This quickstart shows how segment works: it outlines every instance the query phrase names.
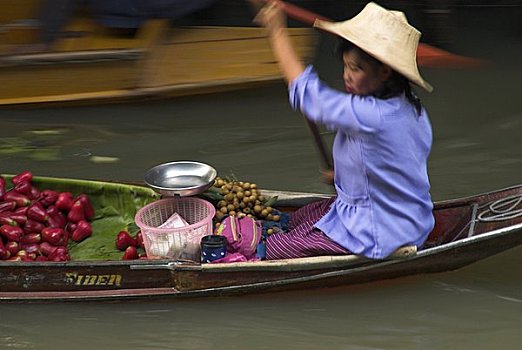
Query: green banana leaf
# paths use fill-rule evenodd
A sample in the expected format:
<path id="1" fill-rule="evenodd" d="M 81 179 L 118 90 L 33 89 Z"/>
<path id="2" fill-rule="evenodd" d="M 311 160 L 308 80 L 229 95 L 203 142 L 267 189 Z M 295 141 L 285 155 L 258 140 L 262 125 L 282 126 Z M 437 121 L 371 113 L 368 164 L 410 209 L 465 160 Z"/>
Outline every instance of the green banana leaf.
<path id="1" fill-rule="evenodd" d="M 160 195 L 149 188 L 143 186 L 109 182 L 45 177 L 33 177 L 32 184 L 41 190 L 50 189 L 62 192 L 66 191 L 70 192 L 75 196 L 81 193 L 87 194 L 95 209 L 95 217 L 92 222 L 93 232 L 92 236 L 79 243 L 70 240 L 69 247 L 69 253 L 72 260 L 121 260 L 123 253 L 115 248 L 115 239 L 119 231 L 126 230 L 133 235 L 139 230 L 134 221 L 135 214 L 140 208 L 156 200 L 160 199 Z M 3 175 L 9 181 L 13 175 Z"/>

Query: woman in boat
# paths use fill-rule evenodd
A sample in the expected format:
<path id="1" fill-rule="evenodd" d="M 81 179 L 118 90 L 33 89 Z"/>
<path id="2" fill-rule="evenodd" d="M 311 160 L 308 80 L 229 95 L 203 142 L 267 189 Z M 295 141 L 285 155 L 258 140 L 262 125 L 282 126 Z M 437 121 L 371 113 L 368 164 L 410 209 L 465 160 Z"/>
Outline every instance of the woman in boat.
<path id="1" fill-rule="evenodd" d="M 432 88 L 421 76 L 416 65 L 416 52 L 420 33 L 408 23 L 403 13 L 385 9 L 371 2 L 353 19 L 336 23 L 316 20 L 314 26 L 340 36 L 340 53 L 344 68 L 343 77 L 346 93 L 331 88 L 321 81 L 312 66 L 305 66 L 298 58 L 287 33 L 285 16 L 279 3 L 274 1 L 263 7 L 254 21 L 266 27 L 274 54 L 279 63 L 281 71 L 288 84 L 290 101 L 293 108 L 301 110 L 311 121 L 323 124 L 336 131 L 333 149 L 335 198 L 305 206 L 291 216 L 289 232 L 270 235 L 267 241 L 267 259 L 279 259 L 351 253 L 377 259 L 385 258 L 401 246 L 410 245 L 422 246 L 434 226 L 427 163 L 432 143 L 432 131 L 427 112 L 413 92 L 410 82 L 430 92 Z"/>

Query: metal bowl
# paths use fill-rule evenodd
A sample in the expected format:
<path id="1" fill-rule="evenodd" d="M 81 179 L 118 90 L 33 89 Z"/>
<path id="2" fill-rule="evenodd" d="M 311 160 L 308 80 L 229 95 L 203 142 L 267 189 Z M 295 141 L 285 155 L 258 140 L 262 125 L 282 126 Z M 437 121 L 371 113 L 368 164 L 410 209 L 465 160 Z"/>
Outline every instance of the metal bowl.
<path id="1" fill-rule="evenodd" d="M 164 196 L 191 196 L 199 194 L 205 191 L 212 186 L 217 175 L 217 171 L 212 167 L 203 163 L 192 161 L 175 161 L 158 165 L 148 170 L 145 175 L 144 179 L 147 185 Z"/>

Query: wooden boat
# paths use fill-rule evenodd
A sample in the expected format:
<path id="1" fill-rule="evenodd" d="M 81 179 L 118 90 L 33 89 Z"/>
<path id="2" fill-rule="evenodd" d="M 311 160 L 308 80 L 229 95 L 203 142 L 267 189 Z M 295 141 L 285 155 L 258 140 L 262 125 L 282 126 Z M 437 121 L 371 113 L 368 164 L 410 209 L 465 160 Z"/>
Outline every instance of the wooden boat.
<path id="1" fill-rule="evenodd" d="M 0 106 L 28 106 L 44 104 L 88 104 L 153 99 L 217 92 L 270 84 L 280 81 L 281 77 L 277 63 L 272 54 L 264 29 L 251 26 L 252 13 L 243 11 L 249 6 L 244 2 L 238 1 L 243 7 L 218 4 L 224 13 L 216 16 L 225 17 L 231 13 L 243 19 L 233 26 L 203 24 L 199 21 L 185 21 L 186 25 L 173 27 L 168 20 L 149 20 L 131 37 L 116 36 L 87 16 L 75 18 L 63 29 L 67 36 L 60 39 L 54 44 L 52 50 L 44 53 L 31 53 L 18 50 L 19 46 L 34 43 L 37 39 L 37 29 L 33 18 L 42 0 L 5 0 L 0 13 Z M 417 54 L 418 65 L 426 67 L 473 68 L 483 66 L 486 61 L 454 54 L 420 42 Z M 310 28 L 294 27 L 289 29 L 292 40 L 302 60 L 309 61 L 313 57 L 317 32 Z M 311 26 L 316 18 L 327 20 L 326 18 L 290 3 L 282 2 L 286 14 L 301 24 Z M 324 9 L 324 4 L 319 2 L 318 6 Z"/>
<path id="2" fill-rule="evenodd" d="M 48 188 L 76 193 L 84 192 L 89 195 L 99 215 L 93 223 L 94 235 L 70 250 L 73 260 L 66 262 L 20 262 L 0 261 L 0 300 L 4 302 L 117 300 L 194 297 L 281 291 L 349 285 L 424 273 L 442 272 L 459 268 L 522 244 L 522 185 L 470 197 L 439 202 L 435 206 L 436 226 L 423 247 L 404 247 L 385 260 L 372 260 L 353 255 L 335 256 L 322 256 L 298 259 L 214 264 L 205 264 L 184 260 L 119 260 L 122 254 L 114 246 L 115 233 L 131 224 L 137 209 L 157 199 L 158 195 L 149 188 L 124 184 L 49 178 L 34 178 L 34 183 L 41 188 Z M 305 204 L 328 197 L 328 195 L 264 190 L 265 195 L 278 196 L 276 207 L 286 211 L 295 209 Z M 108 257 L 104 260 L 95 259 L 101 251 Z M 78 252 L 83 252 L 84 259 L 77 259 Z M 95 252 L 90 258 L 84 251 Z"/>
<path id="3" fill-rule="evenodd" d="M 116 37 L 89 18 L 76 18 L 64 29 L 71 37 L 59 39 L 51 52 L 39 53 L 12 54 L 14 49 L 36 41 L 36 30 L 31 20 L 39 0 L 17 0 L 4 3 L 0 15 L 0 106 L 55 104 L 83 104 L 163 98 L 216 92 L 275 83 L 280 81 L 281 77 L 277 64 L 272 55 L 264 30 L 256 27 L 208 26 L 201 25 L 172 27 L 167 20 L 150 20 L 132 37 Z M 291 35 L 303 59 L 312 57 L 315 44 L 315 34 L 311 28 L 291 28 Z"/>

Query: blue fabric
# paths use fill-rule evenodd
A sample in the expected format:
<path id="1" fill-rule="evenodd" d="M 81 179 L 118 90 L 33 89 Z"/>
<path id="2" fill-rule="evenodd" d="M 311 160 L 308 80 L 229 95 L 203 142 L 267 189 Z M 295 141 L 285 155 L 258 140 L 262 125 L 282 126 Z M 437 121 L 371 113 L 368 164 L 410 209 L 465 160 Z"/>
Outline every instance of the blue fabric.
<path id="1" fill-rule="evenodd" d="M 288 227 L 290 219 L 290 214 L 282 212 L 273 208 L 273 215 L 279 215 L 281 220 L 277 221 L 261 220 L 262 228 L 262 236 L 266 238 L 268 237 L 268 229 L 272 229 L 274 233 L 279 233 L 288 231 L 289 227 Z"/>
<path id="2" fill-rule="evenodd" d="M 334 170 L 334 179 L 337 197 L 329 212 L 317 222 L 316 226 L 336 242 L 352 252 L 371 258 L 384 258 L 401 246 L 413 244 L 421 247 L 434 226 L 433 205 L 429 191 L 430 185 L 427 173 L 427 162 L 432 142 L 432 129 L 425 109 L 419 117 L 415 109 L 403 95 L 384 100 L 369 96 L 359 96 L 346 93 L 330 88 L 319 79 L 312 66 L 308 66 L 305 71 L 289 85 L 289 96 L 291 105 L 313 121 L 325 125 L 336 132 L 333 148 Z"/>

